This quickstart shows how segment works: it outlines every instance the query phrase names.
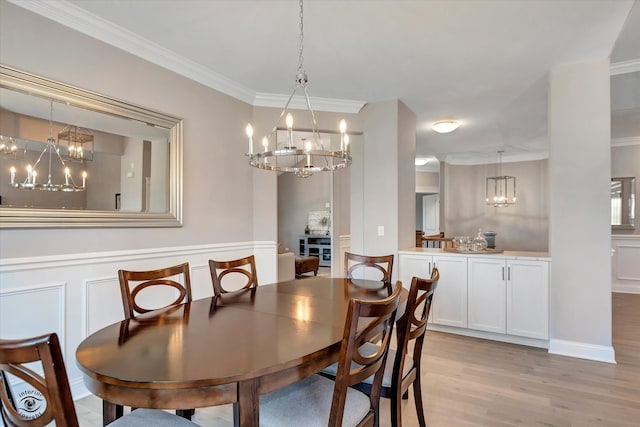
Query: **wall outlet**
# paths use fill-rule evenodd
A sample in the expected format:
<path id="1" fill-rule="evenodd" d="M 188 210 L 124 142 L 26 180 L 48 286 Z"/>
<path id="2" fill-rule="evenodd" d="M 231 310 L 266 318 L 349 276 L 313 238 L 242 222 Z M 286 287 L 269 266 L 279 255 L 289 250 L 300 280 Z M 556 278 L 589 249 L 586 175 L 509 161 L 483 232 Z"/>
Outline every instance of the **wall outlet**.
<path id="1" fill-rule="evenodd" d="M 384 236 L 384 226 L 378 226 L 378 236 Z"/>

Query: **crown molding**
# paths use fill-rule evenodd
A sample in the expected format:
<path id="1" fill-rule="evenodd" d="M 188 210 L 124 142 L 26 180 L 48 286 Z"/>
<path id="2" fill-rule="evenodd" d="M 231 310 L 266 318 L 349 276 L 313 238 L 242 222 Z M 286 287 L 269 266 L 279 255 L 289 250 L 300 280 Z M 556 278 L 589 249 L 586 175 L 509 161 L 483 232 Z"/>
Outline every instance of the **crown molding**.
<path id="1" fill-rule="evenodd" d="M 365 101 L 350 100 L 316 97 L 310 97 L 310 101 L 315 111 L 319 111 L 345 113 L 358 113 L 366 103 Z M 271 107 L 282 108 L 289 99 L 289 95 L 285 95 L 261 92 L 257 92 L 253 101 L 253 106 L 266 107 Z M 307 109 L 306 99 L 302 96 L 295 95 L 289 104 L 289 108 L 296 109 Z"/>
<path id="2" fill-rule="evenodd" d="M 610 75 L 618 75 L 623 74 L 640 71 L 640 59 L 633 59 L 635 60 L 624 61 L 610 64 Z"/>
<path id="3" fill-rule="evenodd" d="M 7 0 L 11 3 L 89 36 L 120 49 L 237 99 L 255 106 L 274 107 L 282 108 L 288 99 L 287 95 L 256 92 L 214 71 L 146 39 L 132 32 L 87 11 L 65 0 Z M 316 111 L 324 111 L 346 113 L 358 113 L 366 102 L 360 101 L 313 97 L 311 101 Z M 295 96 L 292 100 L 290 106 L 296 109 L 306 109 L 306 102 L 304 97 Z"/>
<path id="4" fill-rule="evenodd" d="M 478 153 L 477 155 L 471 156 L 466 155 L 462 156 L 458 155 L 447 155 L 444 161 L 450 165 L 477 165 L 494 164 L 499 163 L 499 160 L 494 153 Z M 502 163 L 512 163 L 528 161 L 535 161 L 547 159 L 549 158 L 549 153 L 545 151 L 543 152 L 531 152 L 523 153 L 503 154 Z"/>
<path id="5" fill-rule="evenodd" d="M 616 138 L 612 139 L 611 143 L 612 147 L 616 147 L 631 146 L 640 145 L 640 136 L 636 136 L 634 137 Z"/>
<path id="6" fill-rule="evenodd" d="M 7 0 L 11 3 L 89 36 L 151 62 L 218 91 L 247 103 L 251 104 L 255 97 L 255 91 L 248 88 L 199 64 L 145 39 L 132 32 L 95 15 L 64 0 Z"/>

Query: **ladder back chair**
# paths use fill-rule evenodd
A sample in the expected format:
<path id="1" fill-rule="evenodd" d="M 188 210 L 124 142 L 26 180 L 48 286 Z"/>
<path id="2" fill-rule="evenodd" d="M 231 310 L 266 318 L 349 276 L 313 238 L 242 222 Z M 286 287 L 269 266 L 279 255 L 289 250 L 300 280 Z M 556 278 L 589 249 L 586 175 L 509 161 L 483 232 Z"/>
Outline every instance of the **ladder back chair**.
<path id="1" fill-rule="evenodd" d="M 397 307 L 402 286 L 398 281 L 393 292 L 389 297 L 379 300 L 350 299 L 345 323 L 338 365 L 337 375 L 334 381 L 319 375 L 312 375 L 298 382 L 284 388 L 265 395 L 260 398 L 260 426 L 269 427 L 291 425 L 311 427 L 367 426 L 379 426 L 379 404 L 381 384 Z M 374 377 L 372 391 L 369 396 L 351 387 L 370 376 Z M 365 343 L 375 351 L 360 352 Z M 359 322 L 367 326 L 358 331 Z"/>
<path id="2" fill-rule="evenodd" d="M 169 307 L 186 302 L 192 301 L 192 296 L 188 263 L 184 263 L 176 266 L 154 270 L 144 271 L 135 271 L 119 270 L 118 273 L 122 297 L 125 319 L 130 319 L 136 317 L 136 315 L 146 313 L 156 309 Z M 140 306 L 136 301 L 136 297 L 144 290 L 152 287 L 172 287 L 178 292 L 178 296 L 171 302 L 163 307 L 145 308 Z M 183 275 L 183 284 L 171 279 L 172 277 Z M 141 282 L 132 289 L 132 284 L 129 282 Z"/>
<path id="3" fill-rule="evenodd" d="M 69 385 L 64 362 L 57 334 L 54 333 L 20 340 L 0 340 L 0 416 L 5 425 L 21 427 L 42 426 L 54 421 L 57 427 L 79 427 L 77 416 Z M 197 425 L 185 419 L 161 410 L 137 409 L 108 425 L 114 427 L 137 427 L 147 425 L 162 427 L 176 426 L 181 427 L 195 426 Z M 29 393 L 18 393 L 13 386 L 23 381 L 32 389 Z M 33 362 L 39 362 L 43 375 L 39 374 L 32 366 Z"/>
<path id="4" fill-rule="evenodd" d="M 344 276 L 350 279 L 357 278 L 363 278 L 382 281 L 386 283 L 391 283 L 394 255 L 372 256 L 368 256 L 345 252 L 344 267 Z"/>
<path id="5" fill-rule="evenodd" d="M 246 276 L 240 279 L 247 282 L 236 290 L 254 288 L 258 286 L 258 280 L 254 254 L 247 257 L 229 261 L 223 261 L 209 260 L 209 266 L 213 285 L 214 293 L 216 296 L 233 291 L 224 288 L 223 283 L 223 279 L 228 275 L 230 277 L 239 275 Z"/>

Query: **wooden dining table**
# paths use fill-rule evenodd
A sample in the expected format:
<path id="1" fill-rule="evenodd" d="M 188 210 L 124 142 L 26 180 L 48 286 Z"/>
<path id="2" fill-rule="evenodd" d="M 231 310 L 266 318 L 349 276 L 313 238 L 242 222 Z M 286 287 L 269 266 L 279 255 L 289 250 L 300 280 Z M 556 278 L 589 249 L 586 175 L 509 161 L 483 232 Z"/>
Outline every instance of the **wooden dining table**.
<path id="1" fill-rule="evenodd" d="M 77 363 L 88 389 L 103 400 L 103 421 L 105 426 L 120 415 L 121 405 L 142 408 L 175 409 L 195 408 L 234 403 L 235 426 L 259 426 L 259 396 L 288 385 L 319 371 L 338 360 L 348 305 L 350 298 L 381 299 L 388 295 L 389 289 L 376 281 L 321 277 L 313 277 L 278 283 L 197 300 L 146 314 L 108 326 L 88 336 L 78 347 L 76 353 Z"/>

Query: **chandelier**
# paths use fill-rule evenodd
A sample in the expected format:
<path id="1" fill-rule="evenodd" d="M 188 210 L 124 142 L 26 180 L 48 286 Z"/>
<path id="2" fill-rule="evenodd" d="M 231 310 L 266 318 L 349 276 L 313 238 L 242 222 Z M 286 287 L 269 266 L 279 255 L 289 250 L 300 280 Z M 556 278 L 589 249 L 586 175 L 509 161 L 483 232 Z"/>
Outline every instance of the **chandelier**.
<path id="1" fill-rule="evenodd" d="M 516 204 L 516 178 L 513 176 L 506 176 L 502 175 L 502 157 L 503 151 L 498 151 L 499 157 L 499 167 L 498 176 L 492 177 L 488 177 L 486 180 L 486 198 L 485 200 L 487 205 L 492 205 L 495 207 L 506 207 Z"/>
<path id="2" fill-rule="evenodd" d="M 78 186 L 73 179 L 70 168 L 65 163 L 59 152 L 55 139 L 53 137 L 53 100 L 51 100 L 50 117 L 49 122 L 50 132 L 44 148 L 40 153 L 34 165 L 28 164 L 26 168 L 27 175 L 23 182 L 16 181 L 16 168 L 12 166 L 10 169 L 10 186 L 16 189 L 56 191 L 72 192 L 85 190 L 87 174 L 85 170 L 82 173 L 82 186 Z M 54 158 L 60 163 L 64 174 L 64 183 L 56 184 L 52 182 L 52 165 Z M 43 159 L 48 160 L 48 173 L 46 182 L 39 182 L 37 168 Z"/>
<path id="3" fill-rule="evenodd" d="M 58 145 L 67 147 L 67 153 L 64 157 L 66 161 L 76 162 L 93 161 L 93 156 L 94 136 L 89 130 L 76 126 L 69 125 L 58 133 Z"/>
<path id="4" fill-rule="evenodd" d="M 262 151 L 254 152 L 253 141 L 253 128 L 251 124 L 247 124 L 246 131 L 249 141 L 249 145 L 247 155 L 251 166 L 261 169 L 282 172 L 292 172 L 298 177 L 310 177 L 314 172 L 331 171 L 349 166 L 352 161 L 349 148 L 349 137 L 346 133 L 347 124 L 343 119 L 339 122 L 340 139 L 340 149 L 332 150 L 329 142 L 325 142 L 321 139 L 315 115 L 311 105 L 307 89 L 308 78 L 303 66 L 303 41 L 304 37 L 303 24 L 303 1 L 299 0 L 299 62 L 295 82 L 295 86 L 269 136 L 264 136 L 262 140 Z M 289 105 L 294 96 L 299 89 L 303 92 L 306 105 L 310 115 L 312 124 L 311 139 L 302 139 L 294 143 L 293 115 L 288 110 Z M 278 127 L 284 116 L 286 128 L 286 140 L 282 142 L 277 141 Z M 271 142 L 275 135 L 275 141 Z"/>

